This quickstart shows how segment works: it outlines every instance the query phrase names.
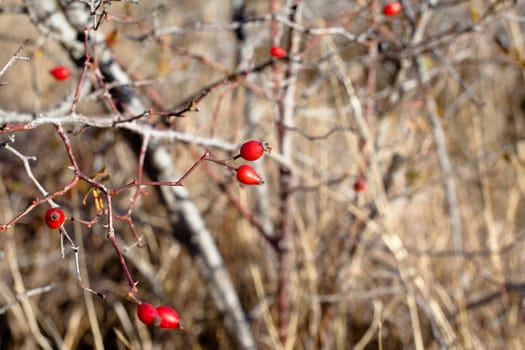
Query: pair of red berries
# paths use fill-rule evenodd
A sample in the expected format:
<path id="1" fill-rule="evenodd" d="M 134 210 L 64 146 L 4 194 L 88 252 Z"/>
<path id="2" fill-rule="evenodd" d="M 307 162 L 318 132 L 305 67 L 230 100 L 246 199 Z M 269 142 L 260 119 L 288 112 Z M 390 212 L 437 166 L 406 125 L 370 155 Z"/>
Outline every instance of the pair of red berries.
<path id="1" fill-rule="evenodd" d="M 271 152 L 271 149 L 268 144 L 258 141 L 254 140 L 250 140 L 241 145 L 240 154 L 236 157 L 241 157 L 248 161 L 253 161 L 258 159 L 262 156 L 264 152 Z M 243 164 L 237 168 L 237 180 L 241 183 L 247 185 L 258 185 L 264 182 L 261 176 L 249 165 Z"/>
<path id="2" fill-rule="evenodd" d="M 66 80 L 70 77 L 71 73 L 71 72 L 68 67 L 62 66 L 57 66 L 49 71 L 50 74 L 57 80 L 62 81 Z"/>
<path id="3" fill-rule="evenodd" d="M 137 308 L 137 315 L 140 321 L 147 325 L 152 325 L 160 327 L 160 328 L 169 329 L 177 328 L 181 327 L 180 317 L 177 312 L 170 307 L 164 305 L 156 307 L 151 304 L 147 303 L 140 303 Z"/>
<path id="4" fill-rule="evenodd" d="M 402 6 L 399 2 L 395 1 L 391 1 L 384 5 L 383 10 L 384 11 L 382 11 L 385 16 L 392 17 L 397 15 L 401 12 L 402 8 Z"/>
<path id="5" fill-rule="evenodd" d="M 45 216 L 45 221 L 47 226 L 52 229 L 56 229 L 62 226 L 65 220 L 65 215 L 63 211 L 59 208 L 55 207 L 56 208 L 51 208 L 46 211 Z"/>

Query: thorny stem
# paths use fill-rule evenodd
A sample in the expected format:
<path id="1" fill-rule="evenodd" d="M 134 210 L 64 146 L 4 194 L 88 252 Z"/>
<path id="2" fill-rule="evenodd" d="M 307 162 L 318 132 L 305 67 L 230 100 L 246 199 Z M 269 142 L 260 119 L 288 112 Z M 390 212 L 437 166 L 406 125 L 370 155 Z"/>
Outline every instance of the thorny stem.
<path id="1" fill-rule="evenodd" d="M 39 182 L 34 175 L 28 160 L 33 160 L 36 158 L 24 155 L 12 147 L 7 142 L 3 146 L 22 160 L 26 173 L 38 189 L 45 197 L 44 199 L 34 201 L 25 211 L 18 215 L 6 225 L 6 230 L 11 225 L 17 221 L 35 207 L 45 202 L 46 200 L 49 201 L 52 207 L 59 207 L 52 199 L 56 194 L 49 195 L 45 188 Z M 85 286 L 84 285 L 80 274 L 79 257 L 79 249 L 67 232 L 63 225 L 59 228 L 60 238 L 60 245 L 62 258 L 65 258 L 64 242 L 64 238 L 68 241 L 70 246 L 74 253 L 75 257 L 75 271 L 79 284 L 82 289 L 104 298 L 104 294 L 95 291 Z M 79 178 L 75 176 L 75 179 L 58 193 L 64 193 L 73 187 L 77 183 Z M 9 141 L 14 141 L 14 138 Z"/>
<path id="2" fill-rule="evenodd" d="M 29 157 L 24 155 L 18 151 L 14 148 L 10 146 L 9 142 L 13 142 L 15 138 L 11 138 L 11 140 L 3 143 L 3 147 L 14 154 L 16 156 L 23 162 L 25 171 L 37 188 L 42 194 L 45 197 L 40 199 L 35 199 L 24 211 L 20 213 L 11 220 L 5 224 L 0 224 L 0 232 L 8 229 L 36 207 L 46 202 L 50 202 L 51 206 L 55 207 L 59 206 L 52 200 L 55 198 L 69 191 L 78 181 L 78 177 L 76 177 L 68 184 L 62 189 L 54 193 L 49 194 L 36 178 L 33 173 L 30 165 L 28 161 L 34 159 L 33 157 Z"/>
<path id="3" fill-rule="evenodd" d="M 133 195 L 130 199 L 129 205 L 126 214 L 121 216 L 117 216 L 118 219 L 122 220 L 127 222 L 132 232 L 138 246 L 141 247 L 143 246 L 142 242 L 142 238 L 138 234 L 131 215 L 134 208 L 140 196 L 144 194 L 142 185 L 138 185 Z M 137 181 L 141 182 L 143 177 L 143 170 L 146 153 L 150 138 L 149 136 L 144 136 L 142 139 L 142 143 L 141 148 L 139 154 L 137 170 Z"/>
<path id="4" fill-rule="evenodd" d="M 106 297 L 105 294 L 96 291 L 90 288 L 85 286 L 82 279 L 80 270 L 79 253 L 79 248 L 72 239 L 67 232 L 63 226 L 59 227 L 59 232 L 61 236 L 61 247 L 63 247 L 63 239 L 65 238 L 69 243 L 71 248 L 74 253 L 75 267 L 75 273 L 80 287 L 84 290 L 90 293 L 97 295 L 103 299 Z"/>
<path id="5" fill-rule="evenodd" d="M 71 112 L 74 113 L 76 112 L 76 109 L 80 99 L 81 89 L 82 86 L 84 82 L 86 75 L 86 73 L 90 65 L 90 61 L 91 57 L 89 53 L 88 44 L 88 30 L 87 27 L 84 31 L 84 41 L 85 57 L 84 66 L 82 70 L 80 78 L 77 85 L 71 109 Z"/>
<path id="6" fill-rule="evenodd" d="M 129 293 L 133 294 L 137 292 L 136 284 L 128 268 L 124 257 L 116 240 L 115 236 L 115 232 L 113 222 L 113 210 L 112 206 L 111 195 L 105 192 L 106 201 L 108 206 L 108 232 L 107 237 L 110 241 L 118 257 L 120 263 L 128 282 L 130 289 Z"/>
<path id="7" fill-rule="evenodd" d="M 244 218 L 255 228 L 256 228 L 263 237 L 273 248 L 277 250 L 277 241 L 264 227 L 260 220 L 255 216 L 253 212 L 243 205 L 237 196 L 226 186 L 224 182 L 219 179 L 214 173 L 210 171 L 206 164 L 203 168 L 207 175 L 212 181 L 216 183 L 218 188 L 227 195 L 230 201 Z"/>
<path id="8" fill-rule="evenodd" d="M 23 61 L 29 61 L 29 58 L 19 56 L 20 53 L 23 49 L 29 42 L 29 39 L 26 39 L 22 45 L 20 45 L 13 55 L 4 66 L 0 71 L 0 77 L 2 77 L 9 68 L 14 62 L 18 60 Z M 6 83 L 0 83 L 0 85 L 4 85 Z"/>
<path id="9" fill-rule="evenodd" d="M 75 186 L 79 179 L 77 176 L 71 182 L 62 189 L 58 191 L 48 195 L 43 198 L 34 200 L 25 210 L 17 215 L 11 220 L 4 224 L 0 224 L 0 232 L 7 230 L 15 224 L 22 218 L 30 212 L 36 207 L 46 202 L 50 201 L 54 198 L 58 197 L 66 193 Z"/>
<path id="10" fill-rule="evenodd" d="M 138 179 L 132 181 L 126 184 L 109 191 L 113 195 L 114 195 L 133 187 L 152 186 L 184 186 L 184 182 L 187 177 L 205 161 L 216 163 L 226 167 L 233 171 L 237 171 L 235 167 L 227 163 L 227 160 L 222 160 L 218 159 L 211 155 L 209 151 L 206 151 L 177 181 L 145 181 Z"/>
<path id="11" fill-rule="evenodd" d="M 98 61 L 98 56 L 96 52 L 96 45 L 93 45 L 92 49 L 93 51 L 93 59 L 94 73 L 97 81 L 104 91 L 103 96 L 107 102 L 111 110 L 115 115 L 117 120 L 124 119 L 119 109 L 115 104 L 112 95 L 109 90 L 105 81 L 105 78 L 99 66 Z"/>
<path id="12" fill-rule="evenodd" d="M 16 295 L 14 301 L 7 304 L 1 307 L 0 308 L 0 315 L 1 315 L 5 314 L 7 310 L 8 310 L 19 303 L 24 298 L 26 298 L 45 293 L 55 288 L 56 286 L 55 284 L 51 283 L 44 286 L 25 291 L 25 292 Z"/>
<path id="13" fill-rule="evenodd" d="M 56 124 L 56 128 L 58 133 L 62 139 L 65 146 L 76 176 L 101 191 L 104 195 L 106 201 L 107 207 L 108 232 L 107 237 L 111 242 L 117 255 L 124 273 L 128 281 L 130 288 L 130 293 L 135 293 L 137 290 L 135 282 L 130 273 L 123 255 L 116 241 L 113 219 L 112 197 L 111 192 L 103 185 L 82 173 L 76 161 L 69 138 L 60 124 Z"/>
<path id="14" fill-rule="evenodd" d="M 26 156 L 21 153 L 17 150 L 15 148 L 11 147 L 9 143 L 4 144 L 4 148 L 15 154 L 18 158 L 22 160 L 24 167 L 26 173 L 31 180 L 42 195 L 45 197 L 49 194 L 36 178 L 33 173 L 33 172 L 29 163 L 30 160 L 36 160 L 36 157 Z M 58 206 L 51 199 L 49 203 L 53 206 Z M 14 142 L 14 135 L 11 141 Z"/>

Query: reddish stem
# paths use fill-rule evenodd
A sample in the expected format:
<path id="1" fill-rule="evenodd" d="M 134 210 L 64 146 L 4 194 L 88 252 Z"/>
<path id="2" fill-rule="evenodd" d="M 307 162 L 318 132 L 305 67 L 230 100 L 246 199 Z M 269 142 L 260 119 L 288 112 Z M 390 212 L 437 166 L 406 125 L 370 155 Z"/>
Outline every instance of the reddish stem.
<path id="1" fill-rule="evenodd" d="M 72 114 L 73 113 L 77 112 L 76 111 L 77 106 L 80 99 L 81 87 L 85 79 L 86 73 L 89 66 L 91 57 L 89 53 L 88 46 L 88 30 L 86 27 L 84 30 L 84 45 L 85 57 L 84 66 L 81 73 L 81 76 L 78 82 L 75 93 L 74 98 L 71 109 Z"/>

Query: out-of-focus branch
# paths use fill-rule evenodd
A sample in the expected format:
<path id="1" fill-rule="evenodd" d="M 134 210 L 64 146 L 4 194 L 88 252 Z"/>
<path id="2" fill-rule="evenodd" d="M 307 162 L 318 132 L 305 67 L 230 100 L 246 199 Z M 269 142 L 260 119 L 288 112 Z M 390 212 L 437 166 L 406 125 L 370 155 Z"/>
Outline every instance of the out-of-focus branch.
<path id="1" fill-rule="evenodd" d="M 3 306 L 0 307 L 0 315 L 5 314 L 7 310 L 8 310 L 15 305 L 19 304 L 22 299 L 27 298 L 41 294 L 46 293 L 54 289 L 55 285 L 51 283 L 44 286 L 25 291 L 21 294 L 17 294 L 15 297 L 16 300 L 8 303 Z"/>
<path id="2" fill-rule="evenodd" d="M 276 226 L 278 241 L 278 287 L 277 291 L 278 313 L 278 325 L 279 339 L 284 347 L 287 343 L 289 328 L 290 299 L 292 266 L 293 232 L 293 224 L 294 202 L 291 190 L 295 184 L 295 174 L 288 169 L 281 167 L 279 171 L 280 211 L 280 217 Z M 288 63 L 284 78 L 287 83 L 283 88 L 282 95 L 280 90 L 276 92 L 283 97 L 278 103 L 279 112 L 277 126 L 279 141 L 279 147 L 285 159 L 291 162 L 294 153 L 293 142 L 293 134 L 288 131 L 287 127 L 294 127 L 296 83 L 300 66 L 296 60 L 301 54 L 301 33 L 291 28 L 289 32 L 289 54 L 292 59 Z M 301 1 L 296 1 L 292 7 L 290 18 L 291 23 L 302 23 L 302 9 L 303 5 Z"/>
<path id="3" fill-rule="evenodd" d="M 472 341 L 468 331 L 468 319 L 466 315 L 465 298 L 464 291 L 467 282 L 464 276 L 464 258 L 460 253 L 463 249 L 463 235 L 456 186 L 456 181 L 454 176 L 447 176 L 452 173 L 452 168 L 447 149 L 446 137 L 438 110 L 437 103 L 430 90 L 429 81 L 425 67 L 421 56 L 416 56 L 415 61 L 420 82 L 424 95 L 425 103 L 433 133 L 437 156 L 440 168 L 445 177 L 444 183 L 445 189 L 445 196 L 448 208 L 448 214 L 453 244 L 455 249 L 458 253 L 455 258 L 457 272 L 459 275 L 460 288 L 457 289 L 458 307 L 460 324 L 464 342 L 469 343 Z M 421 17 L 418 24 L 417 35 L 414 36 L 414 43 L 419 44 L 422 40 L 422 34 L 431 17 L 431 10 L 423 6 Z"/>

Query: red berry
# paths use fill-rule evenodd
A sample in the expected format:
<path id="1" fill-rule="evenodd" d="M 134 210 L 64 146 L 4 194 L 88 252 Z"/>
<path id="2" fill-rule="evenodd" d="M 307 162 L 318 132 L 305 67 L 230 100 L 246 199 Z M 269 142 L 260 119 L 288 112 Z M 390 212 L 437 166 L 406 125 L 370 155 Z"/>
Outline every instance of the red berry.
<path id="1" fill-rule="evenodd" d="M 162 328 L 178 328 L 180 325 L 180 317 L 175 310 L 167 306 L 159 306 L 156 310 L 160 318 L 160 322 L 159 327 Z"/>
<path id="2" fill-rule="evenodd" d="M 49 227 L 53 229 L 59 228 L 63 224 L 65 219 L 65 215 L 63 211 L 59 208 L 51 208 L 49 209 L 48 209 L 45 215 L 45 221 L 48 227 Z"/>
<path id="3" fill-rule="evenodd" d="M 251 140 L 246 142 L 241 146 L 240 151 L 240 156 L 246 160 L 251 161 L 253 161 L 259 159 L 267 148 L 267 147 L 260 142 L 255 140 Z"/>
<path id="4" fill-rule="evenodd" d="M 388 2 L 383 8 L 383 13 L 385 16 L 389 16 L 391 17 L 395 16 L 401 12 L 402 8 L 401 4 L 399 2 L 395 1 L 390 1 L 392 2 Z"/>
<path id="5" fill-rule="evenodd" d="M 365 190 L 366 188 L 366 183 L 365 179 L 361 178 L 358 178 L 354 183 L 353 187 L 355 192 L 361 192 Z"/>
<path id="6" fill-rule="evenodd" d="M 52 74 L 56 80 L 62 81 L 67 80 L 70 76 L 71 74 L 70 69 L 64 66 L 58 66 L 50 70 L 50 74 Z"/>
<path id="7" fill-rule="evenodd" d="M 151 304 L 147 303 L 141 303 L 137 308 L 137 315 L 140 320 L 141 321 L 145 324 L 150 325 L 154 324 L 158 325 L 160 321 L 160 317 L 158 313 L 156 308 Z"/>
<path id="8" fill-rule="evenodd" d="M 285 49 L 280 46 L 272 46 L 270 52 L 273 57 L 278 58 L 282 58 L 286 56 L 287 54 Z"/>
<path id="9" fill-rule="evenodd" d="M 263 183 L 262 177 L 251 167 L 248 165 L 242 165 L 237 169 L 237 180 L 241 183 L 247 185 L 258 185 Z"/>

